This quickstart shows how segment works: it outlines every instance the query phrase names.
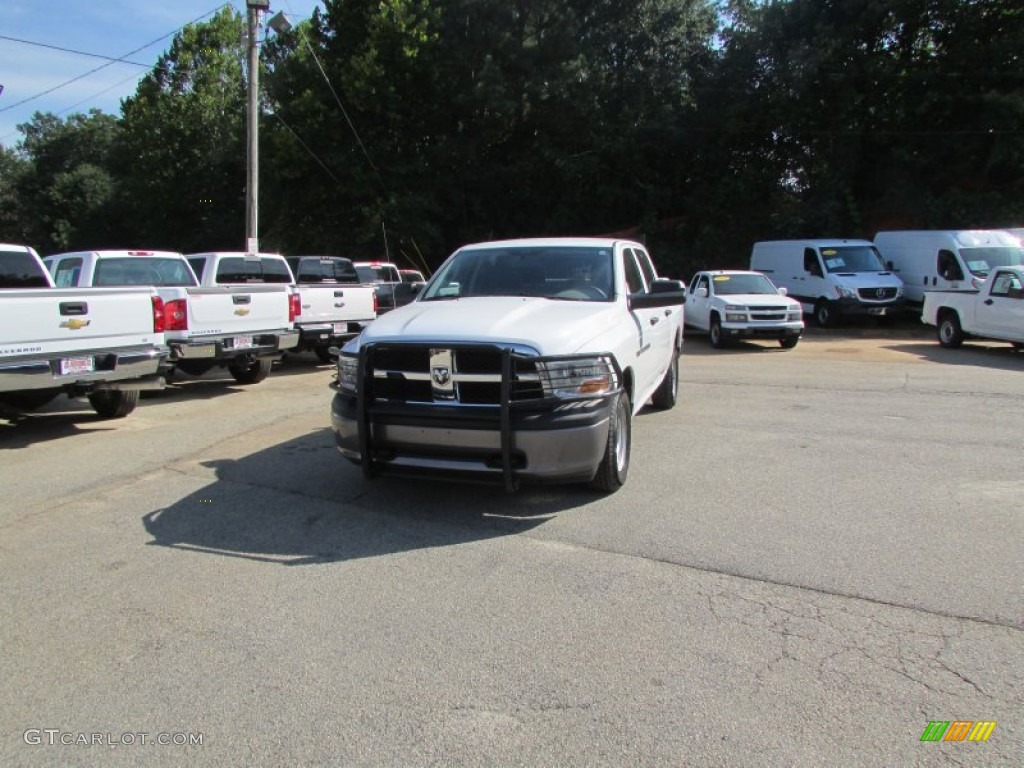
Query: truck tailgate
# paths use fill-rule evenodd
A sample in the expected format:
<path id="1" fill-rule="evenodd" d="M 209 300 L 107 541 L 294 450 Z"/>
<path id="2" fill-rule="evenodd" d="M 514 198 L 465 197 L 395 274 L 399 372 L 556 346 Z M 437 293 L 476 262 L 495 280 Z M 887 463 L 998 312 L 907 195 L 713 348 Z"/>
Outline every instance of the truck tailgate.
<path id="1" fill-rule="evenodd" d="M 372 287 L 355 284 L 306 284 L 298 286 L 301 306 L 301 314 L 296 321 L 302 324 L 356 321 L 366 321 L 374 319 L 374 291 Z"/>
<path id="2" fill-rule="evenodd" d="M 73 351 L 122 346 L 162 344 L 162 334 L 153 333 L 153 290 L 146 288 L 48 289 L 0 290 L 0 357 L 28 354 L 45 354 L 56 351 Z"/>
<path id="3" fill-rule="evenodd" d="M 290 328 L 289 315 L 289 286 L 282 284 L 255 284 L 243 286 L 230 286 L 188 289 L 188 336 L 198 336 L 261 332 Z"/>

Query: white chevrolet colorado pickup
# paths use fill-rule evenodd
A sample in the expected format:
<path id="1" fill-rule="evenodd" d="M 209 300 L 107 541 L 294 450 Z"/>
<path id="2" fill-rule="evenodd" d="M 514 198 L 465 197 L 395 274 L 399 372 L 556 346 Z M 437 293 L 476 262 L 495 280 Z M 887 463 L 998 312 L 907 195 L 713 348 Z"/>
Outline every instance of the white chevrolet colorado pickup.
<path id="1" fill-rule="evenodd" d="M 62 393 L 72 397 L 87 396 L 94 410 L 104 418 L 124 417 L 136 407 L 141 389 L 161 389 L 164 383 L 159 371 L 168 353 L 163 337 L 164 303 L 151 288 L 117 288 L 90 290 L 56 288 L 37 253 L 28 246 L 0 244 L 0 404 L 17 411 L 35 410 Z"/>
<path id="2" fill-rule="evenodd" d="M 226 367 L 238 383 L 251 384 L 260 381 L 269 373 L 273 355 L 283 348 L 294 345 L 294 335 L 288 327 L 289 305 L 286 287 L 277 287 L 272 294 L 248 286 L 212 285 L 201 287 L 188 261 L 177 252 L 133 250 L 105 250 L 56 254 L 44 259 L 57 285 L 92 288 L 119 286 L 153 286 L 165 305 L 165 337 L 171 353 L 164 371 L 169 375 L 176 369 L 198 376 L 214 367 Z"/>
<path id="3" fill-rule="evenodd" d="M 786 350 L 796 346 L 804 330 L 803 313 L 800 303 L 787 297 L 785 288 L 777 288 L 765 275 L 753 271 L 731 270 L 700 271 L 690 280 L 685 307 L 685 321 L 687 326 L 707 333 L 713 348 L 722 348 L 731 340 L 746 338 L 764 338 L 777 340 Z"/>
<path id="4" fill-rule="evenodd" d="M 968 336 L 1011 342 L 1016 349 L 1024 349 L 1024 266 L 1009 266 L 993 268 L 977 291 L 925 291 L 922 311 L 922 322 L 937 327 L 938 341 L 943 347 L 958 348 Z"/>
<path id="5" fill-rule="evenodd" d="M 377 312 L 377 295 L 374 286 L 360 284 L 359 276 L 350 259 L 337 256 L 291 256 L 286 258 L 300 299 L 301 312 L 294 324 L 300 335 L 297 349 L 313 351 L 322 363 L 330 362 L 330 349 L 339 346 L 360 332 L 365 325 L 375 319 Z"/>
<path id="6" fill-rule="evenodd" d="M 360 464 L 366 477 L 385 470 L 419 474 L 447 473 L 471 480 L 496 480 L 511 492 L 521 481 L 588 482 L 602 492 L 614 492 L 625 482 L 629 468 L 632 418 L 650 399 L 656 408 L 673 408 L 678 393 L 678 356 L 681 349 L 684 294 L 682 282 L 658 278 L 645 248 L 637 242 L 594 238 L 557 238 L 491 242 L 461 247 L 440 268 L 414 301 L 379 318 L 341 350 L 330 416 L 337 444 L 344 457 Z"/>

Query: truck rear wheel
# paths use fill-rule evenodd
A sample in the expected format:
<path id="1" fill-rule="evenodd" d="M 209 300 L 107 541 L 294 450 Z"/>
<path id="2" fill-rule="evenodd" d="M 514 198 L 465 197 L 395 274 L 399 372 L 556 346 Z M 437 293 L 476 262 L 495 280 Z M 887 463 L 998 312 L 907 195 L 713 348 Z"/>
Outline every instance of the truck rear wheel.
<path id="1" fill-rule="evenodd" d="M 611 493 L 622 487 L 627 477 L 630 459 L 631 427 L 631 401 L 628 393 L 624 391 L 616 398 L 612 411 L 604 455 L 592 483 L 595 489 L 605 493 Z"/>
<path id="2" fill-rule="evenodd" d="M 254 359 L 240 358 L 233 360 L 229 367 L 229 371 L 239 384 L 254 384 L 262 381 L 269 375 L 274 361 L 268 357 Z"/>
<path id="3" fill-rule="evenodd" d="M 100 390 L 89 394 L 88 398 L 91 405 L 98 415 L 104 418 L 123 418 L 132 412 L 138 405 L 140 390 Z"/>
<path id="4" fill-rule="evenodd" d="M 938 340 L 941 346 L 948 348 L 957 348 L 961 346 L 964 340 L 964 336 L 958 315 L 954 310 L 946 310 L 940 316 L 937 332 Z"/>
<path id="5" fill-rule="evenodd" d="M 678 393 L 678 378 L 679 358 L 678 349 L 673 345 L 672 359 L 661 383 L 653 395 L 651 400 L 653 407 L 663 410 L 671 409 L 676 405 Z"/>

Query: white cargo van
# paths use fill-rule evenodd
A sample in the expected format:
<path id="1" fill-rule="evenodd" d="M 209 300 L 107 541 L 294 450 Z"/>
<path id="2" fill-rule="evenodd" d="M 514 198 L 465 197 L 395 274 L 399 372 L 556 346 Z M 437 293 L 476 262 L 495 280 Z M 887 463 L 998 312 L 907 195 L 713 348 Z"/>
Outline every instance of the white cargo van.
<path id="1" fill-rule="evenodd" d="M 786 288 L 789 296 L 800 302 L 805 313 L 811 313 L 820 326 L 828 326 L 843 315 L 889 315 L 901 308 L 903 300 L 903 284 L 885 265 L 871 241 L 840 239 L 809 239 L 805 240 L 763 241 L 754 244 L 749 269 L 765 273 L 776 286 Z"/>
<path id="2" fill-rule="evenodd" d="M 1019 240 L 1008 232 L 997 230 L 923 230 L 919 231 L 888 231 L 876 233 L 874 243 L 888 266 L 904 281 L 907 301 L 917 306 L 923 304 L 924 292 L 928 290 L 976 290 L 994 267 L 1024 265 L 1024 251 Z"/>

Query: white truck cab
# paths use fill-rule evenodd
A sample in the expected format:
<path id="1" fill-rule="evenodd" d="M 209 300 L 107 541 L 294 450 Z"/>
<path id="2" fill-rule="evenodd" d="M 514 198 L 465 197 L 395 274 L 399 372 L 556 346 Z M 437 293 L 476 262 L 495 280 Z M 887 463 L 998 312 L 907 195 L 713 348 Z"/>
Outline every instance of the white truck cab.
<path id="1" fill-rule="evenodd" d="M 902 307 L 904 288 L 902 281 L 887 268 L 871 241 L 846 239 L 809 239 L 803 240 L 764 241 L 753 244 L 750 269 L 762 272 L 778 287 L 787 289 L 788 294 L 802 304 L 805 313 L 811 313 L 820 327 L 829 326 L 843 315 L 886 315 L 894 313 Z"/>
<path id="2" fill-rule="evenodd" d="M 890 267 L 904 282 L 907 301 L 918 306 L 923 304 L 925 291 L 933 290 L 949 291 L 964 290 L 978 290 L 992 268 L 1024 264 L 1024 251 L 1019 240 L 1009 232 L 997 230 L 922 230 L 918 231 L 886 231 L 877 233 L 874 242 L 880 254 Z"/>

